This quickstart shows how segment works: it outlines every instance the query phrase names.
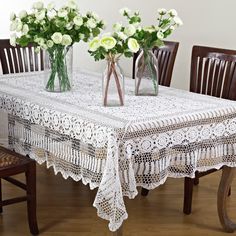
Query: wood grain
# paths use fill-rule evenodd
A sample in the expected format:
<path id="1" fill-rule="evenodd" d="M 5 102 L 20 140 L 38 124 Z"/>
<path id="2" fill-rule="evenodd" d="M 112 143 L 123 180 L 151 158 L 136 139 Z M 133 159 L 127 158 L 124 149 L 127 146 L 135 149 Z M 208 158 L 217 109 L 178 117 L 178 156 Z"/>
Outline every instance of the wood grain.
<path id="1" fill-rule="evenodd" d="M 183 191 L 183 178 L 179 179 L 169 178 L 165 184 L 150 192 L 148 197 L 143 197 L 139 195 L 134 200 L 129 200 L 125 198 L 127 209 L 129 216 L 123 226 L 123 236 L 197 236 L 201 235 L 212 236 L 222 236 L 226 235 L 219 221 L 217 210 L 217 192 L 219 183 L 221 176 L 221 170 L 210 175 L 206 176 L 199 186 L 194 186 L 192 215 L 186 215 L 182 213 Z M 44 165 L 41 166 L 37 165 L 37 198 L 38 202 L 37 213 L 38 224 L 41 236 L 110 236 L 111 234 L 108 229 L 108 222 L 99 218 L 95 209 L 92 205 L 96 194 L 96 190 L 91 191 L 88 186 L 84 186 L 81 182 L 75 182 L 70 179 L 64 180 L 59 173 L 56 177 L 52 170 L 47 170 Z M 0 236 L 30 236 L 27 220 L 27 211 L 26 204 L 22 203 L 5 207 L 3 212 L 0 216 Z M 232 195 L 228 199 L 227 205 L 228 209 L 228 214 L 232 220 L 236 221 L 236 184 L 232 182 Z M 3 198 L 12 197 L 22 193 L 23 191 L 2 180 L 3 186 Z M 23 180 L 25 176 L 19 176 L 18 179 Z"/>

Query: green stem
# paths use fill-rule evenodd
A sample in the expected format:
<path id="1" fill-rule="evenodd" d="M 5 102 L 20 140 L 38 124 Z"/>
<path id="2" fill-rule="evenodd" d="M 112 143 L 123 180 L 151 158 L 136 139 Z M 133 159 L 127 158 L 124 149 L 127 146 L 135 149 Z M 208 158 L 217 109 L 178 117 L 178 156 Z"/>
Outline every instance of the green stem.
<path id="1" fill-rule="evenodd" d="M 144 62 L 148 67 L 149 70 L 151 74 L 151 79 L 152 79 L 155 92 L 156 94 L 157 92 L 157 80 L 156 76 L 157 76 L 155 72 L 156 72 L 154 67 L 154 65 L 152 65 L 150 56 L 148 52 L 149 51 L 144 50 Z"/>
<path id="2" fill-rule="evenodd" d="M 55 80 L 58 79 L 59 83 L 59 90 L 62 92 L 66 91 L 71 89 L 71 86 L 68 74 L 66 60 L 66 56 L 68 52 L 69 48 L 70 47 L 65 48 L 64 46 L 58 45 L 48 50 L 51 66 L 51 71 L 48 82 L 47 81 L 46 89 L 50 91 L 55 91 Z"/>

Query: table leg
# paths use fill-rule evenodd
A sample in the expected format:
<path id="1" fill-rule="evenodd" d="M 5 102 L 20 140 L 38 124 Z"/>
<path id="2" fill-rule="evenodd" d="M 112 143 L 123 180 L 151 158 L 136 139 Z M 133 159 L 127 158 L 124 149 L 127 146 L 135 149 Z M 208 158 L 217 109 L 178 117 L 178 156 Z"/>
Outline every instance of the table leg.
<path id="1" fill-rule="evenodd" d="M 228 216 L 226 208 L 226 201 L 228 197 L 228 192 L 231 185 L 232 181 L 233 180 L 236 168 L 232 168 L 230 167 L 224 166 L 222 171 L 222 175 L 220 183 L 218 190 L 217 202 L 218 212 L 219 217 L 221 224 L 223 228 L 226 232 L 234 232 L 236 229 L 236 224 L 231 221 Z"/>
<path id="2" fill-rule="evenodd" d="M 111 232 L 111 236 L 123 236 L 123 232 L 122 225 L 118 230 L 112 233 Z"/>

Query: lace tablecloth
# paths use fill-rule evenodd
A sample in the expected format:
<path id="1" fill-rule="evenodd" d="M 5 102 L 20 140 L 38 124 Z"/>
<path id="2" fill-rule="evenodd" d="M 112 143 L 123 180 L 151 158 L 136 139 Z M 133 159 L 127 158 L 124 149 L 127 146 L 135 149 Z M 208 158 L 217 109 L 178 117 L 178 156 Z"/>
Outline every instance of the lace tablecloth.
<path id="1" fill-rule="evenodd" d="M 48 93 L 43 88 L 43 73 L 31 73 L 15 75 L 0 76 L 0 109 L 3 114 L 8 114 L 8 145 L 21 153 L 26 154 L 40 163 L 46 162 L 48 167 L 53 166 L 55 173 L 60 172 L 64 178 L 70 177 L 77 181 L 82 180 L 84 184 L 89 184 L 91 189 L 98 187 L 98 191 L 94 203 L 100 217 L 109 220 L 109 227 L 111 231 L 116 231 L 127 217 L 123 196 L 134 198 L 137 194 L 137 186 L 153 189 L 166 181 L 167 177 L 194 177 L 195 171 L 205 171 L 214 168 L 218 169 L 225 165 L 232 167 L 236 167 L 236 102 L 196 94 L 171 88 L 160 87 L 158 97 L 134 97 L 134 80 L 126 79 L 126 94 L 124 107 L 102 107 L 101 102 L 101 76 L 93 73 L 74 71 L 74 91 L 63 93 Z"/>

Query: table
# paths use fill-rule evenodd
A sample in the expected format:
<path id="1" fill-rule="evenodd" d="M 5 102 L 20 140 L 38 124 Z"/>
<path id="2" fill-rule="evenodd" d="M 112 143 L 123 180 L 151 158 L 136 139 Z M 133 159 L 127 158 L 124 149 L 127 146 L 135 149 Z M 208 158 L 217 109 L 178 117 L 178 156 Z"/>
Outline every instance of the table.
<path id="1" fill-rule="evenodd" d="M 226 231 L 234 231 L 235 225 L 228 219 L 225 204 L 227 190 L 233 178 L 233 173 L 236 166 L 236 102 L 160 86 L 158 97 L 134 97 L 134 81 L 126 79 L 126 95 L 124 107 L 101 107 L 101 76 L 95 73 L 87 72 L 81 72 L 74 70 L 74 91 L 62 93 L 50 93 L 45 91 L 43 85 L 44 74 L 42 72 L 13 75 L 5 75 L 0 77 L 0 109 L 2 116 L 7 114 L 8 124 L 8 146 L 23 154 L 27 154 L 41 164 L 46 162 L 47 167 L 53 167 L 56 174 L 60 172 L 64 178 L 70 177 L 77 181 L 81 180 L 85 184 L 89 184 L 91 189 L 99 188 L 94 203 L 100 217 L 109 221 L 109 229 L 117 235 L 122 235 L 121 230 L 117 231 L 121 226 L 123 221 L 128 217 L 123 198 L 125 196 L 133 198 L 138 194 L 137 187 L 141 186 L 147 189 L 153 189 L 164 183 L 168 177 L 194 177 L 196 171 L 206 171 L 210 169 L 219 169 L 224 166 L 221 182 L 218 194 L 218 209 L 220 220 Z"/>

